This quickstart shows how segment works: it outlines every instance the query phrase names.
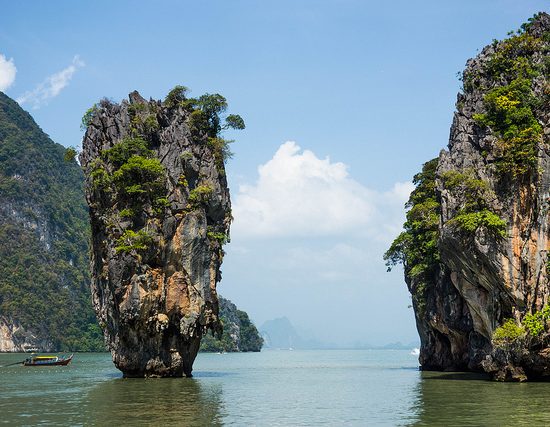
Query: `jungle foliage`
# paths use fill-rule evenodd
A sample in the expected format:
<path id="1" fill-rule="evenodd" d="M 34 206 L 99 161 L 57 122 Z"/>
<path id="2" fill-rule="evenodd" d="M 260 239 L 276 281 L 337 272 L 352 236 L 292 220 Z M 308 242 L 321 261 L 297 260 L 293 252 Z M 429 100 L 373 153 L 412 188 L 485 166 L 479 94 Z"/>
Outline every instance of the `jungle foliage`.
<path id="1" fill-rule="evenodd" d="M 435 189 L 436 170 L 438 163 L 438 158 L 429 161 L 424 164 L 421 172 L 414 176 L 413 183 L 417 186 L 412 192 L 406 205 L 408 209 L 405 222 L 403 226 L 404 230 L 393 242 L 384 256 L 388 270 L 400 263 L 404 265 L 405 271 L 408 276 L 415 279 L 416 289 L 412 290 L 413 297 L 421 311 L 424 304 L 424 292 L 438 270 L 440 257 L 437 245 L 439 234 L 439 219 L 441 208 Z"/>
<path id="2" fill-rule="evenodd" d="M 18 104 L 0 92 L 0 240 L 0 315 L 18 320 L 24 328 L 53 343 L 54 349 L 62 351 L 76 350 L 83 351 L 93 351 L 104 350 L 103 337 L 93 313 L 89 288 L 88 256 L 90 231 L 88 221 L 88 213 L 83 191 L 83 174 L 72 153 L 68 156 L 65 148 L 49 139 L 36 124 L 30 115 L 20 108 Z"/>
<path id="3" fill-rule="evenodd" d="M 550 51 L 550 34 L 546 33 L 539 38 L 527 32 L 536 16 L 515 33 L 511 33 L 508 39 L 493 42 L 494 51 L 480 72 L 468 72 L 463 75 L 465 93 L 478 89 L 484 91 L 484 113 L 474 114 L 474 119 L 480 126 L 490 129 L 498 139 L 495 149 L 497 171 L 502 175 L 517 177 L 536 172 L 537 158 L 537 147 L 542 141 L 543 130 L 537 119 L 537 114 L 544 103 L 549 101 L 536 96 L 534 90 L 537 79 L 550 77 L 550 61 L 547 56 Z M 484 87 L 484 82 L 492 82 L 492 86 Z M 537 52 L 543 52 L 542 60 L 538 58 Z"/>
<path id="4" fill-rule="evenodd" d="M 445 172 L 441 176 L 444 188 L 450 191 L 456 197 L 462 200 L 462 205 L 456 215 L 447 222 L 451 225 L 455 224 L 464 231 L 471 233 L 476 232 L 479 228 L 483 228 L 493 235 L 501 237 L 506 237 L 507 229 L 507 223 L 489 208 L 489 202 L 496 197 L 486 181 L 476 177 L 472 168 L 461 172 L 453 170 Z"/>
<path id="5" fill-rule="evenodd" d="M 223 332 L 221 337 L 216 337 L 211 334 L 208 334 L 202 337 L 200 350 L 207 352 L 256 352 L 260 351 L 263 345 L 263 340 L 258 331 L 246 312 L 239 310 L 229 301 L 219 296 L 220 304 L 220 310 L 219 315 L 223 328 Z M 235 337 L 231 335 L 237 330 L 239 330 Z"/>

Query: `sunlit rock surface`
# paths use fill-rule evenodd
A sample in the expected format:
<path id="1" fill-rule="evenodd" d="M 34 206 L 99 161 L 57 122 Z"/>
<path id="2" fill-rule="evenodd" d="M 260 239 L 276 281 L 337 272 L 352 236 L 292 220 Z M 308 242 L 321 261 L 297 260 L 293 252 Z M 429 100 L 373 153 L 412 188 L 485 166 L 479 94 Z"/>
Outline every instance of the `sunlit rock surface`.
<path id="1" fill-rule="evenodd" d="M 535 340 L 528 338 L 509 345 L 505 351 L 494 346 L 492 340 L 495 330 L 509 318 L 520 324 L 527 314 L 539 311 L 547 304 L 550 293 L 549 277 L 547 267 L 550 200 L 550 60 L 550 16 L 542 13 L 525 28 L 523 39 L 512 43 L 496 42 L 484 48 L 476 58 L 469 60 L 463 76 L 464 90 L 458 97 L 456 111 L 450 133 L 448 149 L 440 154 L 437 168 L 435 189 L 440 206 L 438 246 L 441 260 L 438 274 L 425 288 L 422 309 L 415 304 L 416 321 L 421 339 L 420 364 L 427 370 L 484 370 L 500 380 L 521 380 L 550 376 L 550 351 L 545 333 Z M 532 94 L 531 108 L 543 132 L 535 137 L 534 166 L 524 173 L 512 174 L 512 168 L 503 171 L 501 165 L 508 149 L 501 141 L 506 138 L 495 125 L 483 126 L 475 115 L 487 113 L 487 96 L 493 89 L 511 84 L 516 78 L 525 78 Z M 502 237 L 482 225 L 472 233 L 460 230 L 455 219 L 468 202 L 464 186 L 446 184 L 450 171 L 470 176 L 487 186 L 482 203 L 506 223 L 506 235 Z M 503 128 L 507 125 L 504 110 L 524 106 L 513 97 L 520 95 L 504 93 L 496 98 L 495 105 L 502 109 L 495 113 Z M 413 294 L 419 288 L 418 280 L 408 275 L 407 282 Z M 536 72 L 521 71 L 524 63 Z M 517 159 L 526 158 L 526 150 L 517 154 Z"/>
<path id="2" fill-rule="evenodd" d="M 92 230 L 92 247 L 91 262 L 93 302 L 115 364 L 127 376 L 190 376 L 201 338 L 207 329 L 219 331 L 217 285 L 220 278 L 223 236 L 228 235 L 231 218 L 230 200 L 223 164 L 208 143 L 207 136 L 199 131 L 191 131 L 189 124 L 189 111 L 180 105 L 168 106 L 159 101 L 147 101 L 134 91 L 127 101 L 117 104 L 102 100 L 90 117 L 80 158 L 86 177 L 86 194 L 89 205 Z M 109 149 L 130 139 L 145 141 L 148 152 L 121 153 L 130 164 L 133 156 L 140 156 L 162 166 L 160 175 L 151 177 L 145 169 L 128 167 L 123 175 L 116 159 L 107 155 Z"/>

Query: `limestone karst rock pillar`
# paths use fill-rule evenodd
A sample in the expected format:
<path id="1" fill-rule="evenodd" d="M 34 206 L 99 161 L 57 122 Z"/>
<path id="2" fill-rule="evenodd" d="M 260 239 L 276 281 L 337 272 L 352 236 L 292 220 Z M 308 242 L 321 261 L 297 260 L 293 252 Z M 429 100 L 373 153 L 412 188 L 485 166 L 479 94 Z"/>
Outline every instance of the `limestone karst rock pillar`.
<path id="1" fill-rule="evenodd" d="M 528 378 L 550 378 L 550 327 L 548 309 L 550 302 L 550 60 L 550 14 L 539 13 L 506 39 L 489 44 L 474 58 L 469 60 L 462 75 L 463 89 L 458 96 L 448 146 L 437 158 L 426 163 L 421 173 L 415 177 L 416 188 L 410 197 L 405 230 L 396 240 L 386 255 L 390 265 L 402 261 L 405 265 L 405 278 L 412 296 L 421 344 L 419 360 L 424 370 L 462 370 L 485 371 L 498 380 L 522 381 Z"/>
<path id="2" fill-rule="evenodd" d="M 223 255 L 222 245 L 227 239 L 231 217 L 230 199 L 225 175 L 222 139 L 216 139 L 216 131 L 220 129 L 216 111 L 202 111 L 186 99 L 183 92 L 163 102 L 143 99 L 137 92 L 130 93 L 128 101 L 117 104 L 103 100 L 85 115 L 86 130 L 80 161 L 86 176 L 86 195 L 90 210 L 92 233 L 91 269 L 93 303 L 115 365 L 128 377 L 158 376 L 163 377 L 191 375 L 193 362 L 199 349 L 201 336 L 209 329 L 219 330 L 216 284 L 221 278 L 219 269 Z M 212 130 L 212 119 L 218 128 Z"/>

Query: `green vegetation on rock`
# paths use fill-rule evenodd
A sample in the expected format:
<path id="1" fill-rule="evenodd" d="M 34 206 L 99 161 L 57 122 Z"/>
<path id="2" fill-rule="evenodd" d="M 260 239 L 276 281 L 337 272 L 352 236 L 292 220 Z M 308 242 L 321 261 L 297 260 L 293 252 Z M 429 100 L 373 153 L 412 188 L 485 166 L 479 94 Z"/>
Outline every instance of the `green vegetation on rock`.
<path id="1" fill-rule="evenodd" d="M 164 168 L 157 158 L 148 158 L 135 155 L 131 157 L 113 173 L 113 182 L 117 185 L 117 189 L 121 192 L 129 196 L 143 195 L 154 203 L 155 198 L 161 198 L 164 194 Z"/>
<path id="2" fill-rule="evenodd" d="M 213 192 L 212 186 L 205 184 L 198 186 L 190 191 L 188 199 L 189 203 L 193 206 L 195 206 L 199 204 L 204 203 L 210 198 Z"/>
<path id="3" fill-rule="evenodd" d="M 536 337 L 546 330 L 546 323 L 550 318 L 550 304 L 547 304 L 542 310 L 531 313 L 526 315 L 523 320 L 522 323 L 531 336 Z"/>
<path id="4" fill-rule="evenodd" d="M 473 233 L 480 228 L 484 228 L 490 232 L 501 237 L 507 237 L 506 228 L 508 224 L 496 214 L 487 209 L 484 209 L 480 211 L 459 213 L 449 221 L 458 225 L 460 229 L 470 233 Z"/>
<path id="5" fill-rule="evenodd" d="M 413 181 L 416 187 L 411 194 L 406 206 L 408 210 L 403 232 L 396 238 L 384 256 L 389 271 L 396 264 L 403 263 L 407 276 L 415 279 L 416 288 L 411 290 L 418 307 L 422 311 L 424 304 L 424 292 L 438 270 L 440 255 L 437 247 L 439 219 L 441 207 L 435 191 L 435 182 L 438 159 L 433 159 L 423 165 L 422 171 L 414 176 Z"/>
<path id="6" fill-rule="evenodd" d="M 164 105 L 165 105 L 169 108 L 174 108 L 186 101 L 186 95 L 189 90 L 187 87 L 181 85 L 177 85 L 169 92 L 164 101 Z"/>
<path id="7" fill-rule="evenodd" d="M 502 325 L 496 328 L 493 334 L 493 344 L 497 346 L 507 346 L 516 343 L 518 339 L 522 338 L 525 334 L 525 329 L 520 325 L 518 325 L 514 319 L 506 319 Z"/>
<path id="8" fill-rule="evenodd" d="M 128 106 L 128 112 L 130 120 L 130 126 L 131 134 L 136 137 L 144 137 L 152 134 L 157 131 L 160 127 L 157 116 L 157 109 L 156 104 L 142 103 L 133 103 Z"/>
<path id="9" fill-rule="evenodd" d="M 548 331 L 547 323 L 550 319 L 550 304 L 546 304 L 541 310 L 526 314 L 519 325 L 514 319 L 506 319 L 503 324 L 495 329 L 492 339 L 494 345 L 500 348 L 505 348 L 511 346 L 523 344 L 524 341 L 527 345 L 539 345 L 541 337 Z"/>
<path id="10" fill-rule="evenodd" d="M 89 231 L 88 214 L 83 192 L 84 177 L 71 151 L 67 159 L 68 150 L 50 140 L 40 129 L 29 114 L 22 110 L 19 105 L 4 94 L 0 93 L 0 200 L 0 313 L 5 317 L 18 321 L 28 331 L 35 335 L 38 341 L 50 341 L 54 350 L 67 351 L 72 350 L 93 351 L 104 350 L 103 336 L 93 313 L 89 289 L 88 256 Z"/>
<path id="11" fill-rule="evenodd" d="M 84 114 L 81 121 L 81 127 L 80 125 L 81 130 L 86 130 L 90 123 L 97 110 L 98 109 L 97 104 L 95 104 L 87 110 Z"/>
<path id="12" fill-rule="evenodd" d="M 65 152 L 64 156 L 64 160 L 67 162 L 70 162 L 75 161 L 77 154 L 77 150 L 73 147 L 68 147 Z"/>
<path id="13" fill-rule="evenodd" d="M 540 38 L 526 32 L 536 18 L 536 15 L 515 34 L 511 34 L 507 40 L 493 42 L 494 51 L 484 65 L 483 71 L 477 74 L 465 73 L 463 77 L 465 92 L 472 92 L 477 89 L 485 92 L 483 99 L 485 112 L 476 114 L 473 117 L 480 126 L 490 129 L 498 139 L 495 149 L 497 171 L 502 175 L 508 174 L 517 177 L 536 172 L 537 158 L 537 147 L 542 141 L 543 129 L 537 119 L 536 113 L 543 101 L 533 93 L 539 76 L 549 77 L 550 73 L 550 60 L 548 59 L 550 34 L 547 30 Z M 542 52 L 544 60 L 539 59 L 537 52 Z M 486 87 L 487 82 L 491 82 L 491 86 Z"/>
<path id="14" fill-rule="evenodd" d="M 187 98 L 188 88 L 184 86 L 177 86 L 169 92 L 163 103 L 169 108 L 181 107 L 188 111 L 188 126 L 196 138 L 201 139 L 205 139 L 213 154 L 219 171 L 224 172 L 223 165 L 233 154 L 229 147 L 233 140 L 228 140 L 220 136 L 223 131 L 229 129 L 241 130 L 245 128 L 245 123 L 241 116 L 234 114 L 224 115 L 228 107 L 226 98 L 219 94 L 204 94 L 197 98 Z"/>
<path id="15" fill-rule="evenodd" d="M 497 150 L 498 158 L 496 165 L 499 173 L 510 173 L 514 176 L 523 175 L 535 169 L 537 162 L 536 150 L 537 144 L 541 142 L 542 128 L 536 119 L 534 111 L 537 107 L 538 101 L 531 88 L 532 84 L 531 80 L 524 78 L 517 78 L 507 85 L 491 89 L 484 98 L 484 103 L 487 113 L 474 115 L 474 119 L 481 125 L 488 127 L 494 132 L 498 138 Z"/>
<path id="16" fill-rule="evenodd" d="M 469 233 L 474 233 L 481 227 L 496 236 L 506 237 L 507 226 L 506 222 L 495 213 L 489 209 L 489 201 L 497 197 L 496 196 L 486 181 L 475 177 L 473 170 L 467 170 L 463 172 L 453 170 L 442 173 L 441 177 L 444 188 L 452 192 L 454 196 L 459 198 L 463 201 L 462 206 L 456 215 L 447 222 L 450 224 L 456 224 L 460 229 Z"/>
<path id="17" fill-rule="evenodd" d="M 102 152 L 101 157 L 94 160 L 91 165 L 90 178 L 95 189 L 109 194 L 114 192 L 124 206 L 120 206 L 119 217 L 132 220 L 144 213 L 150 216 L 159 216 L 163 214 L 164 210 L 169 204 L 166 195 L 165 181 L 166 177 L 165 168 L 154 155 L 154 151 L 149 148 L 149 143 L 141 137 L 126 137 L 110 148 Z M 130 228 L 134 227 L 133 220 Z"/>
<path id="18" fill-rule="evenodd" d="M 102 158 L 110 162 L 114 168 L 119 168 L 125 164 L 131 157 L 136 156 L 144 157 L 148 158 L 154 155 L 153 151 L 149 149 L 147 141 L 139 137 L 127 137 L 116 143 L 113 147 L 102 152 Z"/>
<path id="19" fill-rule="evenodd" d="M 257 329 L 249 318 L 247 313 L 238 309 L 232 302 L 219 296 L 219 315 L 223 330 L 221 337 L 216 337 L 211 334 L 204 335 L 201 341 L 201 351 L 210 352 L 256 352 L 260 351 L 263 345 L 263 340 Z"/>
<path id="20" fill-rule="evenodd" d="M 210 225 L 207 229 L 207 236 L 210 240 L 219 242 L 219 243 L 223 245 L 227 243 L 229 239 L 229 236 L 224 232 L 220 232 L 214 231 Z"/>
<path id="21" fill-rule="evenodd" d="M 114 249 L 118 252 L 122 252 L 129 253 L 133 251 L 142 251 L 147 249 L 152 242 L 152 236 L 145 230 L 139 230 L 136 232 L 129 229 L 124 231 L 123 235 L 117 240 L 117 245 Z"/>

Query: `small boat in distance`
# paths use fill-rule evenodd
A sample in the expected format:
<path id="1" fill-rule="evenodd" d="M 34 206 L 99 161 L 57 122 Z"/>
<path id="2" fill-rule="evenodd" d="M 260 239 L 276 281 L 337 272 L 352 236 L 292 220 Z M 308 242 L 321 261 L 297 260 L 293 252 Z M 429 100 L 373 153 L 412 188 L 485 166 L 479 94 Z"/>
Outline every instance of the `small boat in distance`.
<path id="1" fill-rule="evenodd" d="M 65 366 L 69 364 L 73 358 L 74 354 L 69 355 L 71 356 L 65 357 L 61 357 L 53 355 L 49 355 L 39 356 L 31 355 L 31 357 L 24 360 L 22 363 L 25 366 Z"/>

